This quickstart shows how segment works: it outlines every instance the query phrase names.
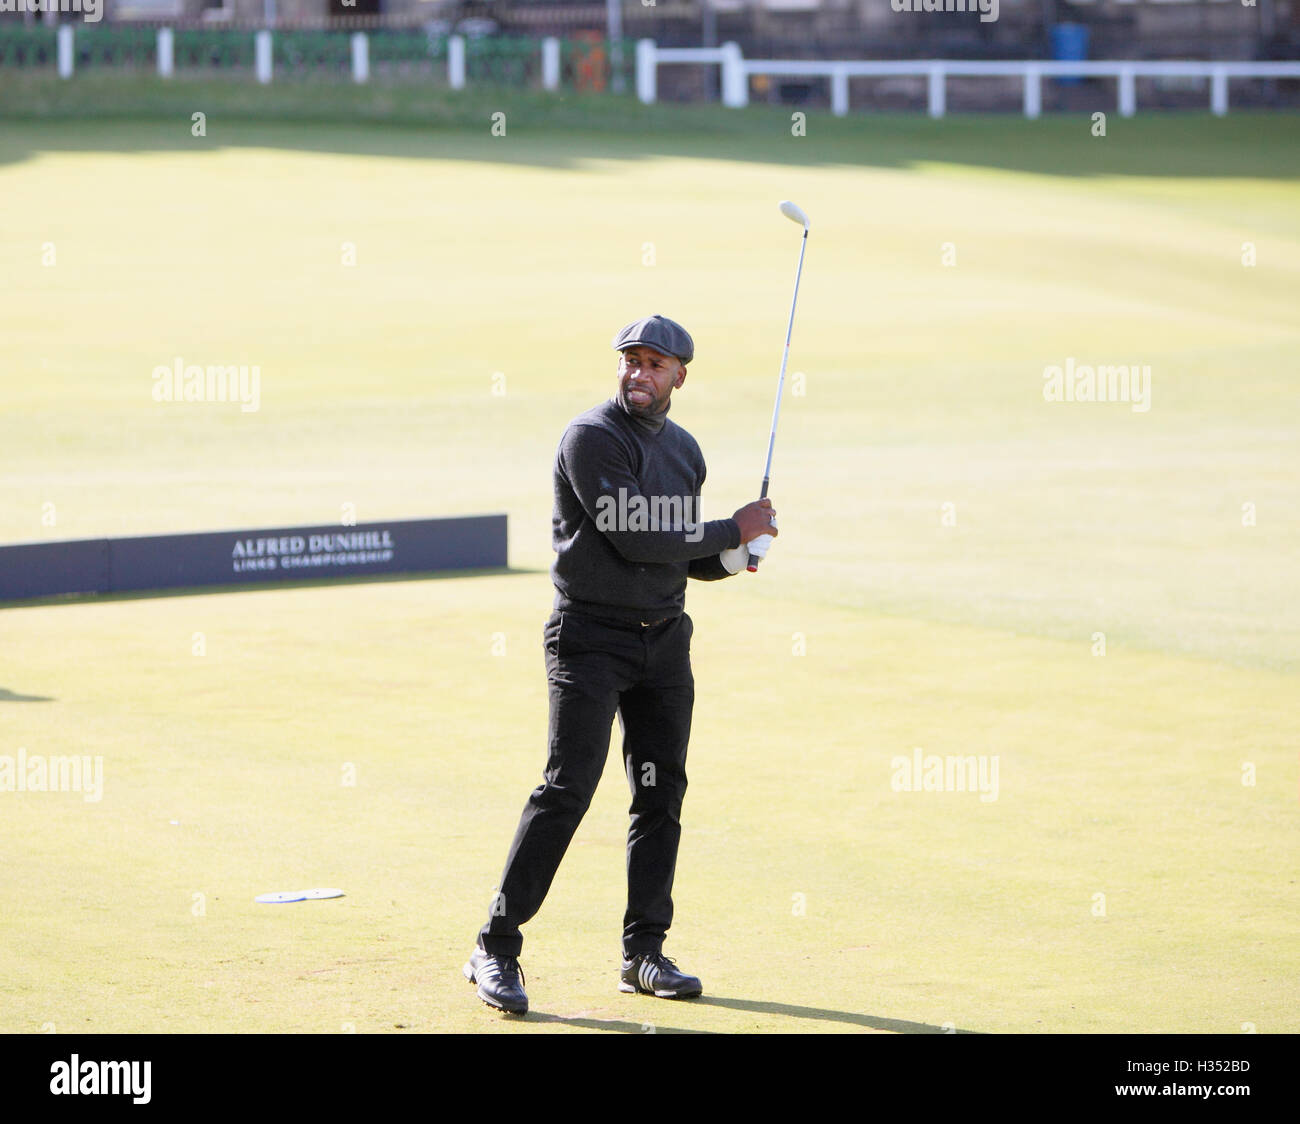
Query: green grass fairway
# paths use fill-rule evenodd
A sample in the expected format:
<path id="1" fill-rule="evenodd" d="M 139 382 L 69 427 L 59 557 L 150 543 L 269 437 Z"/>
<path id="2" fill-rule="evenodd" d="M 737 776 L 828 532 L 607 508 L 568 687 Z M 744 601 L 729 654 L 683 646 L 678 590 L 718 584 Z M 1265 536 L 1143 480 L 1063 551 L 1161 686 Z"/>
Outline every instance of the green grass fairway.
<path id="1" fill-rule="evenodd" d="M 3 390 L 0 400 L 0 542 L 507 511 L 511 572 L 0 607 L 0 755 L 101 755 L 104 794 L 0 792 L 0 1031 L 298 1031 L 1195 1032 L 1300 1032 L 1298 678 L 1300 520 L 1300 118 L 1141 115 L 1091 137 L 1088 118 L 809 118 L 807 137 L 791 137 L 789 113 L 556 102 L 501 93 L 464 101 L 330 89 L 314 110 L 287 86 L 278 122 L 245 89 L 87 83 L 35 89 L 32 116 L 0 115 Z M 674 1005 L 616 991 L 628 794 L 615 739 L 606 778 L 524 946 L 531 1015 L 512 1022 L 480 1005 L 459 971 L 487 909 L 520 808 L 544 765 L 546 704 L 539 634 L 550 605 L 550 462 L 565 422 L 613 390 L 615 329 L 651 311 L 683 321 L 698 351 L 672 409 L 708 457 L 705 517 L 723 517 L 756 494 L 799 241 L 775 205 L 787 197 L 813 217 L 772 484 L 783 532 L 759 574 L 689 588 L 698 697 L 670 953 L 705 980 L 702 999 Z M 260 367 L 260 405 L 154 402 L 152 370 L 175 361 Z M 1150 404 L 1045 401 L 1044 368 L 1067 363 L 1150 366 Z M 898 791 L 899 761 L 916 751 L 997 761 L 997 791 Z M 340 886 L 344 899 L 263 907 L 259 892 Z"/>

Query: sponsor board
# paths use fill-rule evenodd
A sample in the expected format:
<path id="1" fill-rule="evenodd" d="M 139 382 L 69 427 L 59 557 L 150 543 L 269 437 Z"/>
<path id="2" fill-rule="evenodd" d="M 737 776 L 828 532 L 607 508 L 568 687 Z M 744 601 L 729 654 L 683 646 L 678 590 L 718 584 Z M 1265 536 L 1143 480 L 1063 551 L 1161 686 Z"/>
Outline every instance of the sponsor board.
<path id="1" fill-rule="evenodd" d="M 507 517 L 503 514 L 368 523 L 349 526 L 329 525 L 194 533 L 0 546 L 0 601 L 73 593 L 139 591 L 152 589 L 292 581 L 374 574 L 502 567 L 507 564 Z"/>

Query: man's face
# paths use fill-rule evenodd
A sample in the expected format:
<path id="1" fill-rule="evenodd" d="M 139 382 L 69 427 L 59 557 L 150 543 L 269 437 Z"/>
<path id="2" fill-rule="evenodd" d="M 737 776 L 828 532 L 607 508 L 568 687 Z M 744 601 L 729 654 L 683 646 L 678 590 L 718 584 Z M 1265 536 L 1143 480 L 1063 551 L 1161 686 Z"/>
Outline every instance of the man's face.
<path id="1" fill-rule="evenodd" d="M 619 395 L 623 405 L 630 413 L 641 416 L 655 416 L 667 409 L 672 390 L 683 385 L 686 375 L 686 367 L 676 357 L 667 355 L 645 345 L 636 345 L 621 351 L 618 366 Z"/>

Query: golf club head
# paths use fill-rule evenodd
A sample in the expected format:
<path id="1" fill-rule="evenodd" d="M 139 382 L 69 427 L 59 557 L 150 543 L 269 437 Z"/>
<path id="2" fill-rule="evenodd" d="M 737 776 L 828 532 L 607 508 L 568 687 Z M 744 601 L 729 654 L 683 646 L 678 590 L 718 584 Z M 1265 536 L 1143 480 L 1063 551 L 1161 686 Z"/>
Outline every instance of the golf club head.
<path id="1" fill-rule="evenodd" d="M 806 214 L 793 202 L 787 200 L 779 202 L 779 208 L 782 214 L 792 221 L 802 225 L 806 232 L 810 227 L 810 222 Z"/>

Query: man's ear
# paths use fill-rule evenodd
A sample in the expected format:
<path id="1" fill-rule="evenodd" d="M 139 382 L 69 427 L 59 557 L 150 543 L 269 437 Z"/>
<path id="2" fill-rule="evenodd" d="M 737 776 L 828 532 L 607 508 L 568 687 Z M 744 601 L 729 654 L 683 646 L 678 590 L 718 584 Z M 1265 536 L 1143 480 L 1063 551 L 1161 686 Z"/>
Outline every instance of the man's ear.
<path id="1" fill-rule="evenodd" d="M 674 388 L 680 388 L 683 384 L 685 380 L 687 372 L 686 365 L 679 363 L 679 370 L 677 378 L 674 384 Z"/>

